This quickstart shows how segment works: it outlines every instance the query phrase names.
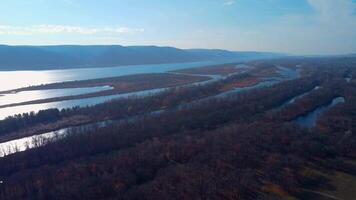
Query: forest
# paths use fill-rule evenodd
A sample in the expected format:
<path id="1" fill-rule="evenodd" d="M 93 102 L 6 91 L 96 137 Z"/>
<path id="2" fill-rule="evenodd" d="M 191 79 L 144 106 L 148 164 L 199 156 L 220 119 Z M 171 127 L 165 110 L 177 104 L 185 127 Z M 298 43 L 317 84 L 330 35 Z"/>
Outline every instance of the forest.
<path id="1" fill-rule="evenodd" d="M 65 127 L 107 120 L 117 120 L 105 127 L 94 126 L 90 129 L 74 128 L 64 137 L 44 141 L 30 149 L 0 158 L 0 199 L 6 200 L 21 199 L 156 199 L 239 199 L 245 200 L 292 199 L 353 199 L 356 186 L 356 80 L 356 59 L 351 57 L 312 58 L 288 58 L 252 61 L 245 64 L 255 66 L 251 71 L 230 76 L 224 79 L 206 84 L 187 87 L 174 87 L 157 94 L 115 100 L 94 106 L 81 108 L 43 110 L 37 113 L 17 115 L 0 121 L 0 138 L 17 138 L 21 135 L 32 135 Z M 246 87 L 255 85 L 276 74 L 277 65 L 299 70 L 300 76 L 294 79 L 282 81 L 272 85 L 222 96 L 218 95 L 237 87 Z M 337 104 L 320 115 L 312 128 L 307 128 L 294 123 L 298 117 L 307 115 L 319 107 L 327 105 L 338 97 L 343 97 L 346 102 Z M 336 179 L 341 176 L 347 178 L 348 182 Z M 209 69 L 209 73 L 215 73 L 214 70 Z M 224 67 L 223 71 L 231 69 Z"/>

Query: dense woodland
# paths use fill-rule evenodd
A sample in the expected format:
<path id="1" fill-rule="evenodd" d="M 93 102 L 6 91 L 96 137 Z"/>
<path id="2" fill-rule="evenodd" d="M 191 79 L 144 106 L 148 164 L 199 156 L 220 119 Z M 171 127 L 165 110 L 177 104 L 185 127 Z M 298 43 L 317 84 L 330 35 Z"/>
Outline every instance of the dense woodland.
<path id="1" fill-rule="evenodd" d="M 132 120 L 121 121 L 106 127 L 94 127 L 90 130 L 74 129 L 67 137 L 54 141 L 50 141 L 36 148 L 0 158 L 0 199 L 206 199 L 323 199 L 317 191 L 336 186 L 318 172 L 328 173 L 341 172 L 356 178 L 356 83 L 354 78 L 347 82 L 345 77 L 356 77 L 356 59 L 343 58 L 313 59 L 295 58 L 263 61 L 251 63 L 259 68 L 282 65 L 293 68 L 300 64 L 303 76 L 297 79 L 282 82 L 271 86 L 231 95 L 221 98 L 205 98 L 221 93 L 224 86 L 252 74 L 242 74 L 217 82 L 201 86 L 181 87 L 168 90 L 163 93 L 142 98 L 132 98 L 113 101 L 92 107 L 61 110 L 49 110 L 38 113 L 12 117 L 0 122 L 0 134 L 11 134 L 14 130 L 43 123 L 52 123 L 76 115 L 88 116 L 89 121 L 106 118 L 115 119 L 130 119 L 129 116 L 139 116 Z M 293 121 L 297 117 L 306 114 L 323 105 L 329 104 L 336 97 L 344 97 L 346 102 L 335 106 L 318 118 L 317 124 L 312 130 L 297 126 Z M 289 104 L 284 104 L 300 94 L 304 96 Z M 162 109 L 161 113 L 154 115 L 146 113 Z M 343 198 L 352 197 L 347 192 Z M 194 101 L 204 97 L 205 101 Z M 318 86 L 320 90 L 312 90 Z"/>

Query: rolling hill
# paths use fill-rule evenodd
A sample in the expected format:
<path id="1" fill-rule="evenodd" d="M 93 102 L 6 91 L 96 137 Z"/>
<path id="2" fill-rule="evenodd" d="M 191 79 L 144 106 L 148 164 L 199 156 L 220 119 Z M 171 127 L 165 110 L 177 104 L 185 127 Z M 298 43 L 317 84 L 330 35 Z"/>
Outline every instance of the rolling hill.
<path id="1" fill-rule="evenodd" d="M 53 69 L 88 67 L 98 67 L 113 66 L 128 65 L 151 64 L 186 62 L 230 59 L 239 60 L 266 58 L 281 56 L 281 54 L 256 52 L 237 52 L 214 49 L 189 49 L 185 50 L 171 47 L 143 46 L 134 46 L 106 45 L 95 45 L 87 46 L 71 45 L 49 46 L 14 46 L 0 45 L 0 70 L 30 70 Z"/>

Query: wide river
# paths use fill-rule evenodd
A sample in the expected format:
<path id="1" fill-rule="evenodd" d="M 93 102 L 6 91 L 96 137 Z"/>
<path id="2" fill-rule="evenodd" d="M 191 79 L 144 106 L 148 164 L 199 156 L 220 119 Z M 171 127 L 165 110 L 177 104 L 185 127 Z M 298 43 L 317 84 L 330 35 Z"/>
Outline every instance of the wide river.
<path id="1" fill-rule="evenodd" d="M 162 73 L 170 71 L 195 67 L 200 67 L 233 62 L 235 61 L 230 60 L 228 61 L 213 61 L 184 63 L 162 64 L 139 65 L 131 66 L 108 67 L 96 68 L 68 69 L 60 70 L 26 71 L 0 71 L 0 91 L 12 90 L 18 88 L 36 85 L 70 81 L 94 79 L 138 74 L 149 73 Z M 9 107 L 0 109 L 0 120 L 13 115 L 32 111 L 37 112 L 44 109 L 55 108 L 62 109 L 77 106 L 89 106 L 104 102 L 115 98 L 124 97 L 131 95 L 142 95 L 158 91 L 156 90 L 155 90 L 132 93 L 99 97 L 75 100 L 37 104 Z M 16 93 L 0 94 L 0 105 L 23 102 L 26 101 L 50 98 L 56 97 L 82 94 L 95 92 L 110 89 L 109 87 L 95 87 L 91 88 L 73 88 L 53 90 L 43 90 L 29 91 Z"/>
<path id="2" fill-rule="evenodd" d="M 206 66 L 210 65 L 228 63 L 234 61 L 208 61 L 204 62 L 179 63 L 167 64 L 160 64 L 138 65 L 112 67 L 90 68 L 69 69 L 57 70 L 26 71 L 0 71 L 0 91 L 9 90 L 25 87 L 33 85 L 37 85 L 61 82 L 79 80 L 85 80 L 102 78 L 113 77 L 137 74 L 152 73 L 162 73 L 170 71 L 189 68 Z"/>
<path id="3" fill-rule="evenodd" d="M 71 129 L 77 127 L 68 127 L 56 131 L 45 133 L 39 135 L 27 137 L 6 142 L 0 144 L 0 157 L 10 154 L 15 152 L 24 151 L 28 148 L 32 148 L 36 146 L 36 141 L 39 141 L 48 139 L 52 139 L 58 136 L 59 138 L 66 135 Z M 294 79 L 299 77 L 299 70 L 292 70 L 284 67 L 280 67 L 279 72 L 282 77 L 277 78 L 269 80 L 265 80 L 258 84 L 254 86 L 242 88 L 237 88 L 234 90 L 222 93 L 218 95 L 198 100 L 195 102 L 200 102 L 214 97 L 218 97 L 217 98 L 235 94 L 253 89 L 272 85 L 282 81 Z M 74 105 L 76 103 L 82 105 L 89 105 L 95 102 L 103 101 L 108 100 L 119 97 L 129 96 L 133 94 L 137 94 L 139 93 L 129 93 L 126 94 L 98 97 L 85 99 L 73 100 L 69 101 Z M 90 129 L 93 127 L 100 127 L 108 125 L 114 122 L 118 123 L 122 120 L 114 121 L 110 120 L 106 121 L 90 124 L 78 126 L 79 129 Z M 54 107 L 59 107 L 66 106 L 70 105 L 68 101 L 59 102 L 51 103 Z M 156 90 L 141 91 L 139 95 L 143 96 L 152 93 L 158 92 L 163 89 L 154 89 Z M 8 107 L 10 108 L 0 109 L 1 110 L 7 110 L 12 113 L 15 107 Z M 44 104 L 39 104 L 37 105 L 29 105 L 33 110 L 36 106 L 43 107 Z M 249 66 L 243 64 L 240 64 L 235 67 L 245 68 Z M 213 81 L 224 78 L 219 76 L 213 77 Z M 149 114 L 159 113 L 162 111 L 155 111 Z M 185 105 L 184 103 L 176 108 L 179 108 Z M 198 84 L 205 84 L 202 82 Z M 132 119 L 136 119 L 133 116 Z"/>

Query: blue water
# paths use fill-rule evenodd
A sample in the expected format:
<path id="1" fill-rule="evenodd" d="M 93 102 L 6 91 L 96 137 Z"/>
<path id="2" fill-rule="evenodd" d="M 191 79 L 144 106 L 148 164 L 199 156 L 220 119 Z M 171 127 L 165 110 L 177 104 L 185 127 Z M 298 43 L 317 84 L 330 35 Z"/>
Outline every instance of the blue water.
<path id="1" fill-rule="evenodd" d="M 304 116 L 301 116 L 297 118 L 294 122 L 303 127 L 310 128 L 314 127 L 319 116 L 331 108 L 338 104 L 343 103 L 345 102 L 345 98 L 341 97 L 336 97 L 338 98 L 333 99 L 333 101 L 329 104 L 325 106 L 322 106 L 316 109 Z"/>
<path id="2" fill-rule="evenodd" d="M 45 84 L 79 80 L 83 80 L 103 78 L 138 74 L 147 73 L 162 73 L 175 70 L 219 64 L 228 63 L 233 61 L 208 61 L 204 62 L 179 63 L 169 64 L 156 64 L 144 65 L 126 66 L 114 67 L 92 68 L 73 69 L 55 70 L 31 71 L 0 71 L 0 91 L 11 90 L 23 87 Z"/>
<path id="3" fill-rule="evenodd" d="M 300 75 L 299 70 L 295 70 L 279 66 L 278 69 L 278 73 L 282 76 L 279 78 L 266 79 L 259 83 L 255 85 L 246 87 L 238 88 L 222 93 L 216 96 L 217 97 L 224 97 L 251 90 L 260 88 L 272 86 L 276 84 L 282 82 L 280 81 L 292 80 L 300 77 Z"/>
<path id="4" fill-rule="evenodd" d="M 12 90 L 33 85 L 37 85 L 78 80 L 83 80 L 122 76 L 146 73 L 162 73 L 182 69 L 228 63 L 233 61 L 208 61 L 206 62 L 201 62 L 183 63 L 147 65 L 125 66 L 116 67 L 98 68 L 75 69 L 55 70 L 33 71 L 0 71 L 0 91 Z M 126 97 L 132 95 L 141 95 L 145 93 L 158 92 L 155 90 L 150 90 L 148 91 L 138 92 L 126 94 L 108 96 L 66 101 L 18 106 L 0 109 L 0 120 L 12 115 L 19 114 L 32 111 L 37 112 L 41 110 L 52 108 L 67 108 L 75 106 L 89 106 L 104 102 L 115 98 Z M 83 94 L 96 92 L 109 89 L 108 87 L 94 87 L 92 88 L 72 88 L 56 90 L 41 90 L 29 91 L 12 94 L 1 94 L 0 99 L 0 105 L 2 105 L 55 97 Z M 212 81 L 216 80 L 220 77 L 214 76 Z"/>
<path id="5" fill-rule="evenodd" d="M 313 88 L 313 90 L 307 92 L 297 96 L 291 99 L 279 107 L 280 108 L 282 108 L 289 105 L 294 103 L 298 100 L 301 99 L 313 91 L 318 90 L 322 87 L 319 86 L 317 86 Z"/>
<path id="6" fill-rule="evenodd" d="M 0 144 L 0 157 L 20 151 L 24 151 L 28 148 L 32 148 L 36 146 L 32 141 L 45 140 L 54 140 L 62 137 L 66 135 L 71 129 L 75 129 L 77 127 L 70 127 L 34 136 L 31 136 L 19 139 L 6 142 Z M 140 97 L 152 94 L 166 90 L 166 87 L 161 89 L 156 89 L 117 95 L 98 97 L 84 99 L 50 103 L 44 104 L 39 104 L 38 108 L 49 107 L 65 108 L 69 106 L 71 107 L 79 104 L 83 106 L 89 105 L 88 106 L 92 105 L 116 98 L 132 96 L 133 95 L 140 96 Z M 210 99 L 215 97 L 219 98 L 230 94 L 234 94 L 246 91 L 257 88 L 273 85 L 280 82 L 280 81 L 292 79 L 299 77 L 299 73 L 288 71 L 291 69 L 284 68 L 280 68 L 281 72 L 287 74 L 281 79 L 266 80 L 254 86 L 242 88 L 236 88 L 235 90 L 231 91 L 215 96 L 203 99 L 193 102 L 194 103 Z M 86 125 L 81 125 L 77 128 L 83 129 L 95 127 L 101 127 L 106 126 L 112 123 L 113 121 L 110 120 Z M 22 107 L 22 110 L 31 109 L 35 109 L 37 105 L 30 105 L 26 106 L 19 106 L 18 108 Z M 224 78 L 223 76 L 213 76 L 212 79 L 214 81 Z M 164 111 L 158 110 L 150 113 L 151 114 L 158 114 Z M 189 106 L 189 102 L 188 104 L 184 104 L 177 107 L 180 108 L 185 106 Z M 199 83 L 200 84 L 205 84 L 211 82 L 211 80 Z M 7 109 L 11 112 L 15 107 Z M 134 119 L 137 117 L 132 117 L 129 119 Z M 120 121 L 115 121 L 115 123 L 119 123 Z"/>
<path id="7" fill-rule="evenodd" d="M 217 64 L 226 63 L 222 61 L 220 62 L 206 62 L 184 63 L 174 64 L 152 65 L 129 66 L 104 68 L 76 69 L 43 71 L 13 72 L 0 72 L 0 84 L 2 81 L 1 76 L 5 76 L 6 73 L 14 73 L 14 76 L 23 76 L 23 73 L 31 73 L 26 75 L 26 77 L 32 75 L 31 81 L 33 81 L 33 76 L 40 74 L 45 74 L 45 76 L 50 77 L 47 81 L 50 81 L 50 83 L 67 81 L 80 80 L 117 76 L 122 76 L 124 75 L 146 73 L 167 72 L 180 69 L 195 67 L 199 67 Z M 40 110 L 55 108 L 62 109 L 77 106 L 89 106 L 94 105 L 118 98 L 122 98 L 134 95 L 144 96 L 145 94 L 156 93 L 165 89 L 158 89 L 142 91 L 124 94 L 97 97 L 64 101 L 38 104 L 9 107 L 0 109 L 0 120 L 12 115 L 24 113 L 34 111 L 32 112 L 37 112 Z M 253 89 L 273 85 L 281 81 L 297 78 L 300 72 L 282 67 L 278 67 L 282 77 L 272 80 L 266 80 L 254 86 L 242 88 L 237 88 L 217 96 L 217 97 L 221 96 L 222 97 L 230 94 L 234 94 Z M 33 93 L 39 93 L 45 97 L 58 97 L 59 93 L 69 93 L 76 89 L 71 89 L 64 89 L 63 91 L 49 90 L 47 92 L 39 91 L 30 91 Z M 21 96 L 21 92 L 17 94 L 14 94 L 12 102 L 21 102 L 36 99 L 37 97 Z M 212 80 L 194 84 L 203 84 L 218 80 L 224 77 L 220 76 L 216 76 L 212 75 Z M 86 91 L 80 89 L 76 92 L 90 93 L 97 89 L 104 89 L 102 88 L 94 88 Z M 44 84 L 41 79 L 36 77 L 37 81 L 34 85 Z M 14 79 L 8 78 L 10 82 L 16 83 L 21 82 L 19 79 Z M 246 68 L 246 65 L 237 65 L 238 68 Z M 0 96 L 0 103 L 2 98 L 8 98 L 6 96 Z M 22 82 L 28 84 L 25 78 Z"/>
<path id="8" fill-rule="evenodd" d="M 24 102 L 25 101 L 31 101 L 43 99 L 44 99 L 67 96 L 72 96 L 91 93 L 114 89 L 112 87 L 108 86 L 102 86 L 98 87 L 94 87 L 76 88 L 56 89 L 44 90 L 24 91 L 16 93 L 12 93 L 4 94 L 0 97 L 0 106 L 2 105 L 6 105 Z"/>

